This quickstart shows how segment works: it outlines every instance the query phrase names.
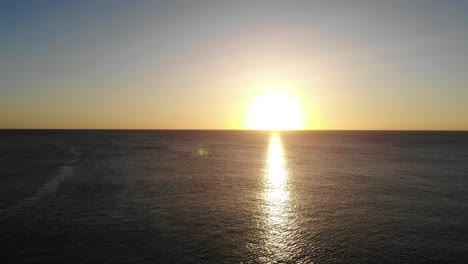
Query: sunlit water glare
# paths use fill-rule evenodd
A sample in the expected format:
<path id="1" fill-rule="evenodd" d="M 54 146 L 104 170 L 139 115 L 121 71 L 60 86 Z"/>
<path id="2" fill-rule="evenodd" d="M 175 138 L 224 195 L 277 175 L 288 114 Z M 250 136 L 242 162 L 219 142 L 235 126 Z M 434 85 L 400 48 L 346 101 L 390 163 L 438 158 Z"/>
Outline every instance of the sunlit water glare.
<path id="1" fill-rule="evenodd" d="M 265 249 L 267 254 L 261 260 L 266 263 L 270 263 L 273 261 L 278 261 L 292 259 L 294 244 L 293 230 L 295 229 L 295 216 L 290 197 L 289 173 L 281 139 L 279 134 L 272 132 L 269 143 L 264 178 L 265 186 L 264 193 L 265 215 L 265 235 Z"/>

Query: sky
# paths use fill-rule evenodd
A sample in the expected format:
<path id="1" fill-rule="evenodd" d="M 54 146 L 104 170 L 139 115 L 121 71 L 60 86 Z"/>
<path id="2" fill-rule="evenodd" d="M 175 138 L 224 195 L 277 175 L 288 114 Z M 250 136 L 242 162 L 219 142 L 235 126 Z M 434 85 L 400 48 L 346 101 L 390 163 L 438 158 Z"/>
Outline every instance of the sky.
<path id="1" fill-rule="evenodd" d="M 284 89 L 298 98 L 307 119 L 306 129 L 399 130 L 468 130 L 468 1 L 253 1 L 176 1 L 0 1 L 0 128 L 197 129 L 245 129 L 246 111 L 253 98 L 272 89 Z"/>

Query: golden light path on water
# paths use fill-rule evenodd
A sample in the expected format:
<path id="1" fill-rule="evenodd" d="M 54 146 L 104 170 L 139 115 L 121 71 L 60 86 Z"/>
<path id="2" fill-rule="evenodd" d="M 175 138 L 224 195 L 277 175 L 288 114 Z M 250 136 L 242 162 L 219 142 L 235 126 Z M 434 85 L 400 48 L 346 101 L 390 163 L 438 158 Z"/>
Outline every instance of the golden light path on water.
<path id="1" fill-rule="evenodd" d="M 280 136 L 276 133 L 272 133 L 269 143 L 264 178 L 264 194 L 263 194 L 265 213 L 265 254 L 262 262 L 268 263 L 280 261 L 287 261 L 292 259 L 297 245 L 294 238 L 294 234 L 297 230 L 295 220 L 294 208 L 291 202 L 291 197 L 289 183 L 289 176 L 286 158 L 284 154 L 283 147 Z"/>

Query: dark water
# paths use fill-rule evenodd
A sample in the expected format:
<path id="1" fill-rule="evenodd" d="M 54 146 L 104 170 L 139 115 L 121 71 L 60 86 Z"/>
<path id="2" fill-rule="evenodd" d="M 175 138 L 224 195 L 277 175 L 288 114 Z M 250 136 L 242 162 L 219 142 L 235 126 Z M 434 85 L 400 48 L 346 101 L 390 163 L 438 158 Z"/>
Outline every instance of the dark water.
<path id="1" fill-rule="evenodd" d="M 11 131 L 0 131 L 0 205 L 1 255 L 2 263 L 310 263 L 468 263 L 468 132 L 284 132 L 277 134 L 266 132 L 200 131 Z"/>

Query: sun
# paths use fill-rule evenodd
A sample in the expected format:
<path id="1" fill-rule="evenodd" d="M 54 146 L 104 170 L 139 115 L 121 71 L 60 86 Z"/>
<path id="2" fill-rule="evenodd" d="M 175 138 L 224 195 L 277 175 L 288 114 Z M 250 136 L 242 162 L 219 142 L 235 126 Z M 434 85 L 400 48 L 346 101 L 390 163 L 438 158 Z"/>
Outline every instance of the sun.
<path id="1" fill-rule="evenodd" d="M 261 130 L 295 130 L 304 129 L 305 119 L 299 100 L 287 91 L 281 90 L 276 90 L 267 92 L 258 96 L 253 100 L 248 109 L 246 121 L 248 129 Z"/>

